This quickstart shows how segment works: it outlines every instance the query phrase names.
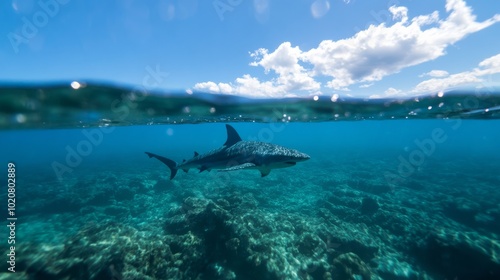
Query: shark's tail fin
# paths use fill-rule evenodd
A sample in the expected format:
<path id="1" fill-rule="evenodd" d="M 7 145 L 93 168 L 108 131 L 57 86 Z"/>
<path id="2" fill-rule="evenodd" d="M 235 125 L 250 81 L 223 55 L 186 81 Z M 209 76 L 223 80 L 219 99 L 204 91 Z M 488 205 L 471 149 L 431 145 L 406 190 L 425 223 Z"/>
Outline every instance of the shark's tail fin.
<path id="1" fill-rule="evenodd" d="M 152 153 L 146 152 L 145 152 L 149 157 L 150 158 L 154 157 L 163 163 L 168 166 L 171 172 L 170 177 L 171 181 L 174 178 L 177 172 L 177 163 L 174 161 L 169 159 Z"/>

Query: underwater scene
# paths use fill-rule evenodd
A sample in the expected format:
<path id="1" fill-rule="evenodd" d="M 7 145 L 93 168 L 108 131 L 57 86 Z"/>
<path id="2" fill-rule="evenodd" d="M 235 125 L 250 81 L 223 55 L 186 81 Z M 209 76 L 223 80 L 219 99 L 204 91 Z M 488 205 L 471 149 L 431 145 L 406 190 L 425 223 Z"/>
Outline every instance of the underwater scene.
<path id="1" fill-rule="evenodd" d="M 87 0 L 0 0 L 0 263 L 0 280 L 500 280 L 500 1 L 444 0 L 421 1 L 403 0 L 362 1 L 358 0 L 131 0 L 109 1 Z"/>
<path id="2" fill-rule="evenodd" d="M 142 95 L 123 87 L 87 84 L 78 90 L 68 85 L 5 87 L 1 89 L 2 106 L 0 139 L 2 166 L 2 230 L 4 267 L 0 279 L 500 279 L 500 97 L 496 91 L 486 90 L 444 92 L 407 99 L 306 98 L 262 100 L 202 94 L 150 93 Z"/>

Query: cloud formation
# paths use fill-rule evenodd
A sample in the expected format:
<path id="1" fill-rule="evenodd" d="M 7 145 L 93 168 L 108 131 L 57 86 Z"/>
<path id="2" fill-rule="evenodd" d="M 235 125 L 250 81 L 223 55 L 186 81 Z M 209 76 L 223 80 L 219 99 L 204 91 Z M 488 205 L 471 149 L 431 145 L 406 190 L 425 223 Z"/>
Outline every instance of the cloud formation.
<path id="1" fill-rule="evenodd" d="M 327 76 L 333 78 L 325 86 L 338 90 L 349 86 L 355 83 L 379 81 L 385 76 L 396 73 L 405 68 L 433 60 L 445 54 L 445 49 L 468 35 L 490 26 L 496 22 L 500 21 L 500 15 L 496 15 L 492 18 L 482 22 L 477 22 L 470 7 L 466 6 L 465 2 L 461 0 L 447 0 L 446 10 L 449 14 L 445 20 L 440 19 L 437 10 L 430 15 L 417 16 L 409 21 L 406 7 L 398 7 L 392 6 L 389 10 L 396 21 L 392 26 L 387 26 L 383 23 L 376 26 L 372 25 L 350 38 L 336 41 L 328 40 L 322 41 L 318 47 L 302 54 L 301 59 L 313 65 L 314 74 Z M 427 26 L 433 26 L 426 29 Z"/>
<path id="2" fill-rule="evenodd" d="M 466 71 L 450 75 L 446 77 L 442 78 L 435 78 L 429 79 L 419 83 L 412 92 L 418 93 L 442 91 L 451 88 L 460 86 L 469 85 L 475 83 L 485 83 L 487 82 L 484 77 L 487 76 L 500 73 L 500 54 L 496 55 L 488 58 L 480 62 L 477 67 L 470 71 Z"/>
<path id="3" fill-rule="evenodd" d="M 430 70 L 432 71 L 423 74 L 418 77 L 424 77 L 428 76 L 433 77 L 444 77 L 449 75 L 449 73 L 447 71 L 443 70 Z"/>
<path id="4" fill-rule="evenodd" d="M 388 9 L 395 22 L 389 26 L 384 23 L 372 25 L 349 38 L 335 41 L 331 40 L 324 40 L 315 48 L 304 51 L 288 42 L 281 43 L 273 52 L 262 48 L 250 54 L 254 61 L 249 65 L 263 67 L 266 74 L 276 75 L 268 81 L 261 81 L 247 74 L 239 78 L 233 83 L 221 83 L 207 82 L 195 84 L 195 89 L 220 93 L 247 94 L 257 96 L 280 96 L 291 93 L 320 93 L 322 86 L 315 78 L 322 77 L 328 79 L 324 87 L 334 90 L 349 90 L 349 86 L 356 84 L 371 84 L 382 79 L 386 76 L 400 72 L 402 69 L 430 61 L 446 54 L 446 48 L 469 35 L 500 21 L 500 15 L 498 14 L 482 22 L 478 22 L 470 7 L 462 0 L 447 0 L 446 5 L 447 18 L 442 19 L 437 11 L 430 14 L 408 18 L 408 8 L 401 6 L 393 6 Z M 447 77 L 441 80 L 451 85 L 455 83 L 455 79 L 465 79 L 469 82 L 479 81 L 477 76 L 458 77 L 453 75 L 446 77 L 448 72 L 440 70 L 435 70 L 423 75 L 436 78 Z M 418 85 L 416 90 L 433 89 L 432 82 L 426 81 Z M 485 69 L 489 67 L 479 65 Z"/>

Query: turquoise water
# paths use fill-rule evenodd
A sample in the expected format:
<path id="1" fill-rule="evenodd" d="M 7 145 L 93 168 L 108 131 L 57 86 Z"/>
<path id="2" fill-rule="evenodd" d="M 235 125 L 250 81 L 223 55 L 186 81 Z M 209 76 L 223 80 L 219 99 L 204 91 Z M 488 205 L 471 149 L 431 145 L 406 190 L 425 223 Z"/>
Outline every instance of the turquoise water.
<path id="1" fill-rule="evenodd" d="M 462 91 L 402 100 L 331 99 L 327 97 L 271 101 L 221 97 L 199 94 L 150 94 L 138 97 L 123 88 L 88 86 L 82 93 L 63 86 L 39 87 L 3 87 L 0 120 L 1 176 L 8 179 L 8 163 L 15 163 L 15 267 L 17 279 L 500 279 L 500 142 L 499 95 L 493 92 Z M 256 170 L 221 172 L 180 171 L 172 181 L 167 166 L 143 153 L 152 152 L 178 162 L 223 146 L 226 139 L 225 123 L 232 125 L 244 141 L 268 142 L 307 153 L 311 158 L 288 168 L 274 169 L 265 178 Z M 4 266 L 0 279 L 11 279 L 13 274 L 7 273 L 11 230 L 2 226 Z M 5 182 L 2 191 L 2 212 L 5 225 L 9 224 L 6 204 L 8 190 Z"/>

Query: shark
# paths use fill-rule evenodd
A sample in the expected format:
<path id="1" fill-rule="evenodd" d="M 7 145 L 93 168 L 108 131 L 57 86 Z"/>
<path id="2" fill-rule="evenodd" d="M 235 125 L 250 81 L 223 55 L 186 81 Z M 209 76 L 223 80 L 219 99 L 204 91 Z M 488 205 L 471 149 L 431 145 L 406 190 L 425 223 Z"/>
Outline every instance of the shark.
<path id="1" fill-rule="evenodd" d="M 220 147 L 203 154 L 199 154 L 195 150 L 194 155 L 191 159 L 178 163 L 168 158 L 148 152 L 144 152 L 151 158 L 155 158 L 166 165 L 170 170 L 170 181 L 176 176 L 178 170 L 182 170 L 187 173 L 191 169 L 198 169 L 200 173 L 206 171 L 216 170 L 220 172 L 253 169 L 260 171 L 261 177 L 268 176 L 272 169 L 283 168 L 294 166 L 298 162 L 304 161 L 310 159 L 310 156 L 297 150 L 265 142 L 253 141 L 243 141 L 235 129 L 230 125 L 226 123 L 227 138 L 226 142 Z"/>

